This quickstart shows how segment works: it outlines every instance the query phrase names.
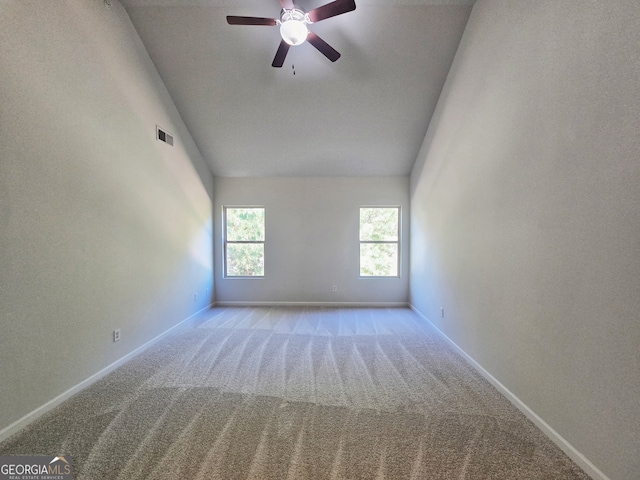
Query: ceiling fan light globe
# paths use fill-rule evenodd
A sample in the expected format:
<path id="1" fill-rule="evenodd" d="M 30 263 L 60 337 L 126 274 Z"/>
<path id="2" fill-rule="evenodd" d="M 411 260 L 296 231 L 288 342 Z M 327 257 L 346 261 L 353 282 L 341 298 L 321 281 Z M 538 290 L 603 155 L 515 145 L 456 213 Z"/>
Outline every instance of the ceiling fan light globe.
<path id="1" fill-rule="evenodd" d="M 308 34 L 308 30 L 304 22 L 291 19 L 293 20 L 287 20 L 281 23 L 280 29 L 280 33 L 283 40 L 290 45 L 294 46 L 302 44 L 306 39 Z"/>

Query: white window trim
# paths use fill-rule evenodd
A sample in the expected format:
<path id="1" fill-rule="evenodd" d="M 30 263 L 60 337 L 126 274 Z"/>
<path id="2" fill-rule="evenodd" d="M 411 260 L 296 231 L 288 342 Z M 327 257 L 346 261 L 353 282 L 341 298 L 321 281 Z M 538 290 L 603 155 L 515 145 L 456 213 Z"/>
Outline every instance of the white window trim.
<path id="1" fill-rule="evenodd" d="M 402 252 L 402 207 L 399 205 L 360 205 L 358 209 L 358 279 L 397 279 L 401 278 Z M 397 241 L 364 241 L 360 240 L 360 211 L 364 208 L 378 208 L 382 209 L 387 208 L 394 208 L 398 210 L 398 232 Z M 361 270 L 361 250 L 360 248 L 362 244 L 397 244 L 397 263 L 397 275 L 387 276 L 382 276 L 368 275 L 364 276 L 360 274 Z"/>
<path id="2" fill-rule="evenodd" d="M 262 244 L 265 255 L 265 265 L 266 263 L 266 207 L 262 205 L 223 205 L 222 208 L 222 259 L 223 279 L 238 280 L 260 280 L 265 278 L 266 274 L 266 264 L 264 267 L 264 274 L 251 276 L 229 275 L 227 273 L 227 243 L 240 244 Z M 262 241 L 227 241 L 227 209 L 264 209 L 264 221 L 265 239 Z"/>

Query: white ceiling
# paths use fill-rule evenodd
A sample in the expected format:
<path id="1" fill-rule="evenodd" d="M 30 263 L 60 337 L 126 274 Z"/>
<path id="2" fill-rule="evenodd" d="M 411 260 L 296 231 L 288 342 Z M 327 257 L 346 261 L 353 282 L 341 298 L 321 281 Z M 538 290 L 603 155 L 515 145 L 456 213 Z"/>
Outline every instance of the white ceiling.
<path id="1" fill-rule="evenodd" d="M 281 38 L 277 27 L 227 25 L 225 15 L 279 17 L 279 0 L 121 0 L 192 136 L 215 176 L 351 176 L 408 175 L 415 160 L 471 10 L 474 0 L 408 0 L 404 1 L 356 0 L 357 10 L 310 25 L 310 29 L 339 51 L 343 57 L 333 64 L 307 43 L 290 49 L 282 69 L 270 67 Z M 300 0 L 296 3 L 307 11 L 329 2 L 321 0 Z"/>

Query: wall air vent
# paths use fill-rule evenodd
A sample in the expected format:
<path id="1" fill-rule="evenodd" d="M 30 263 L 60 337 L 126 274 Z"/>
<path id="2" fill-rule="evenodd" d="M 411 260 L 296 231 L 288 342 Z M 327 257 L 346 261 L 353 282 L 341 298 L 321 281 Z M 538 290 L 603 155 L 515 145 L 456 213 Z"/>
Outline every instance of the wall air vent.
<path id="1" fill-rule="evenodd" d="M 166 143 L 172 146 L 173 146 L 174 142 L 174 136 L 164 130 L 158 126 L 157 127 L 157 139 Z"/>

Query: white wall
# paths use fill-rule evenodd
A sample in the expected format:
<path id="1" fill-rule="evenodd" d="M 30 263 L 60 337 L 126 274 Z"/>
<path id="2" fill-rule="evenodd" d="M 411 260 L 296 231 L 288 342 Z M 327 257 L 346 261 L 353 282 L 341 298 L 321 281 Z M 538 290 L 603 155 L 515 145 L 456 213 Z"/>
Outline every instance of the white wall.
<path id="1" fill-rule="evenodd" d="M 408 177 L 315 177 L 279 178 L 216 178 L 214 207 L 216 244 L 215 295 L 217 303 L 237 302 L 330 303 L 406 303 L 408 299 Z M 266 207 L 265 279 L 223 279 L 221 215 L 223 205 L 257 205 Z M 402 213 L 402 256 L 401 277 L 390 279 L 358 279 L 358 245 L 359 207 L 363 205 L 400 205 Z M 338 291 L 332 292 L 332 285 L 337 285 Z"/>
<path id="2" fill-rule="evenodd" d="M 477 0 L 411 178 L 411 303 L 590 462 L 611 479 L 638 479 L 640 474 L 640 95 L 640 4 L 636 1 Z M 446 318 L 440 319 L 440 307 L 445 306 Z"/>
<path id="3" fill-rule="evenodd" d="M 208 304 L 206 290 L 212 289 L 211 177 L 122 6 L 115 0 L 110 10 L 102 0 L 4 0 L 0 9 L 0 284 L 0 431 L 13 423 L 160 334 Z M 156 123 L 176 136 L 175 148 L 155 140 Z M 123 335 L 119 343 L 112 343 L 112 330 L 119 327 Z M 200 292 L 199 301 L 193 302 L 193 293 Z"/>

